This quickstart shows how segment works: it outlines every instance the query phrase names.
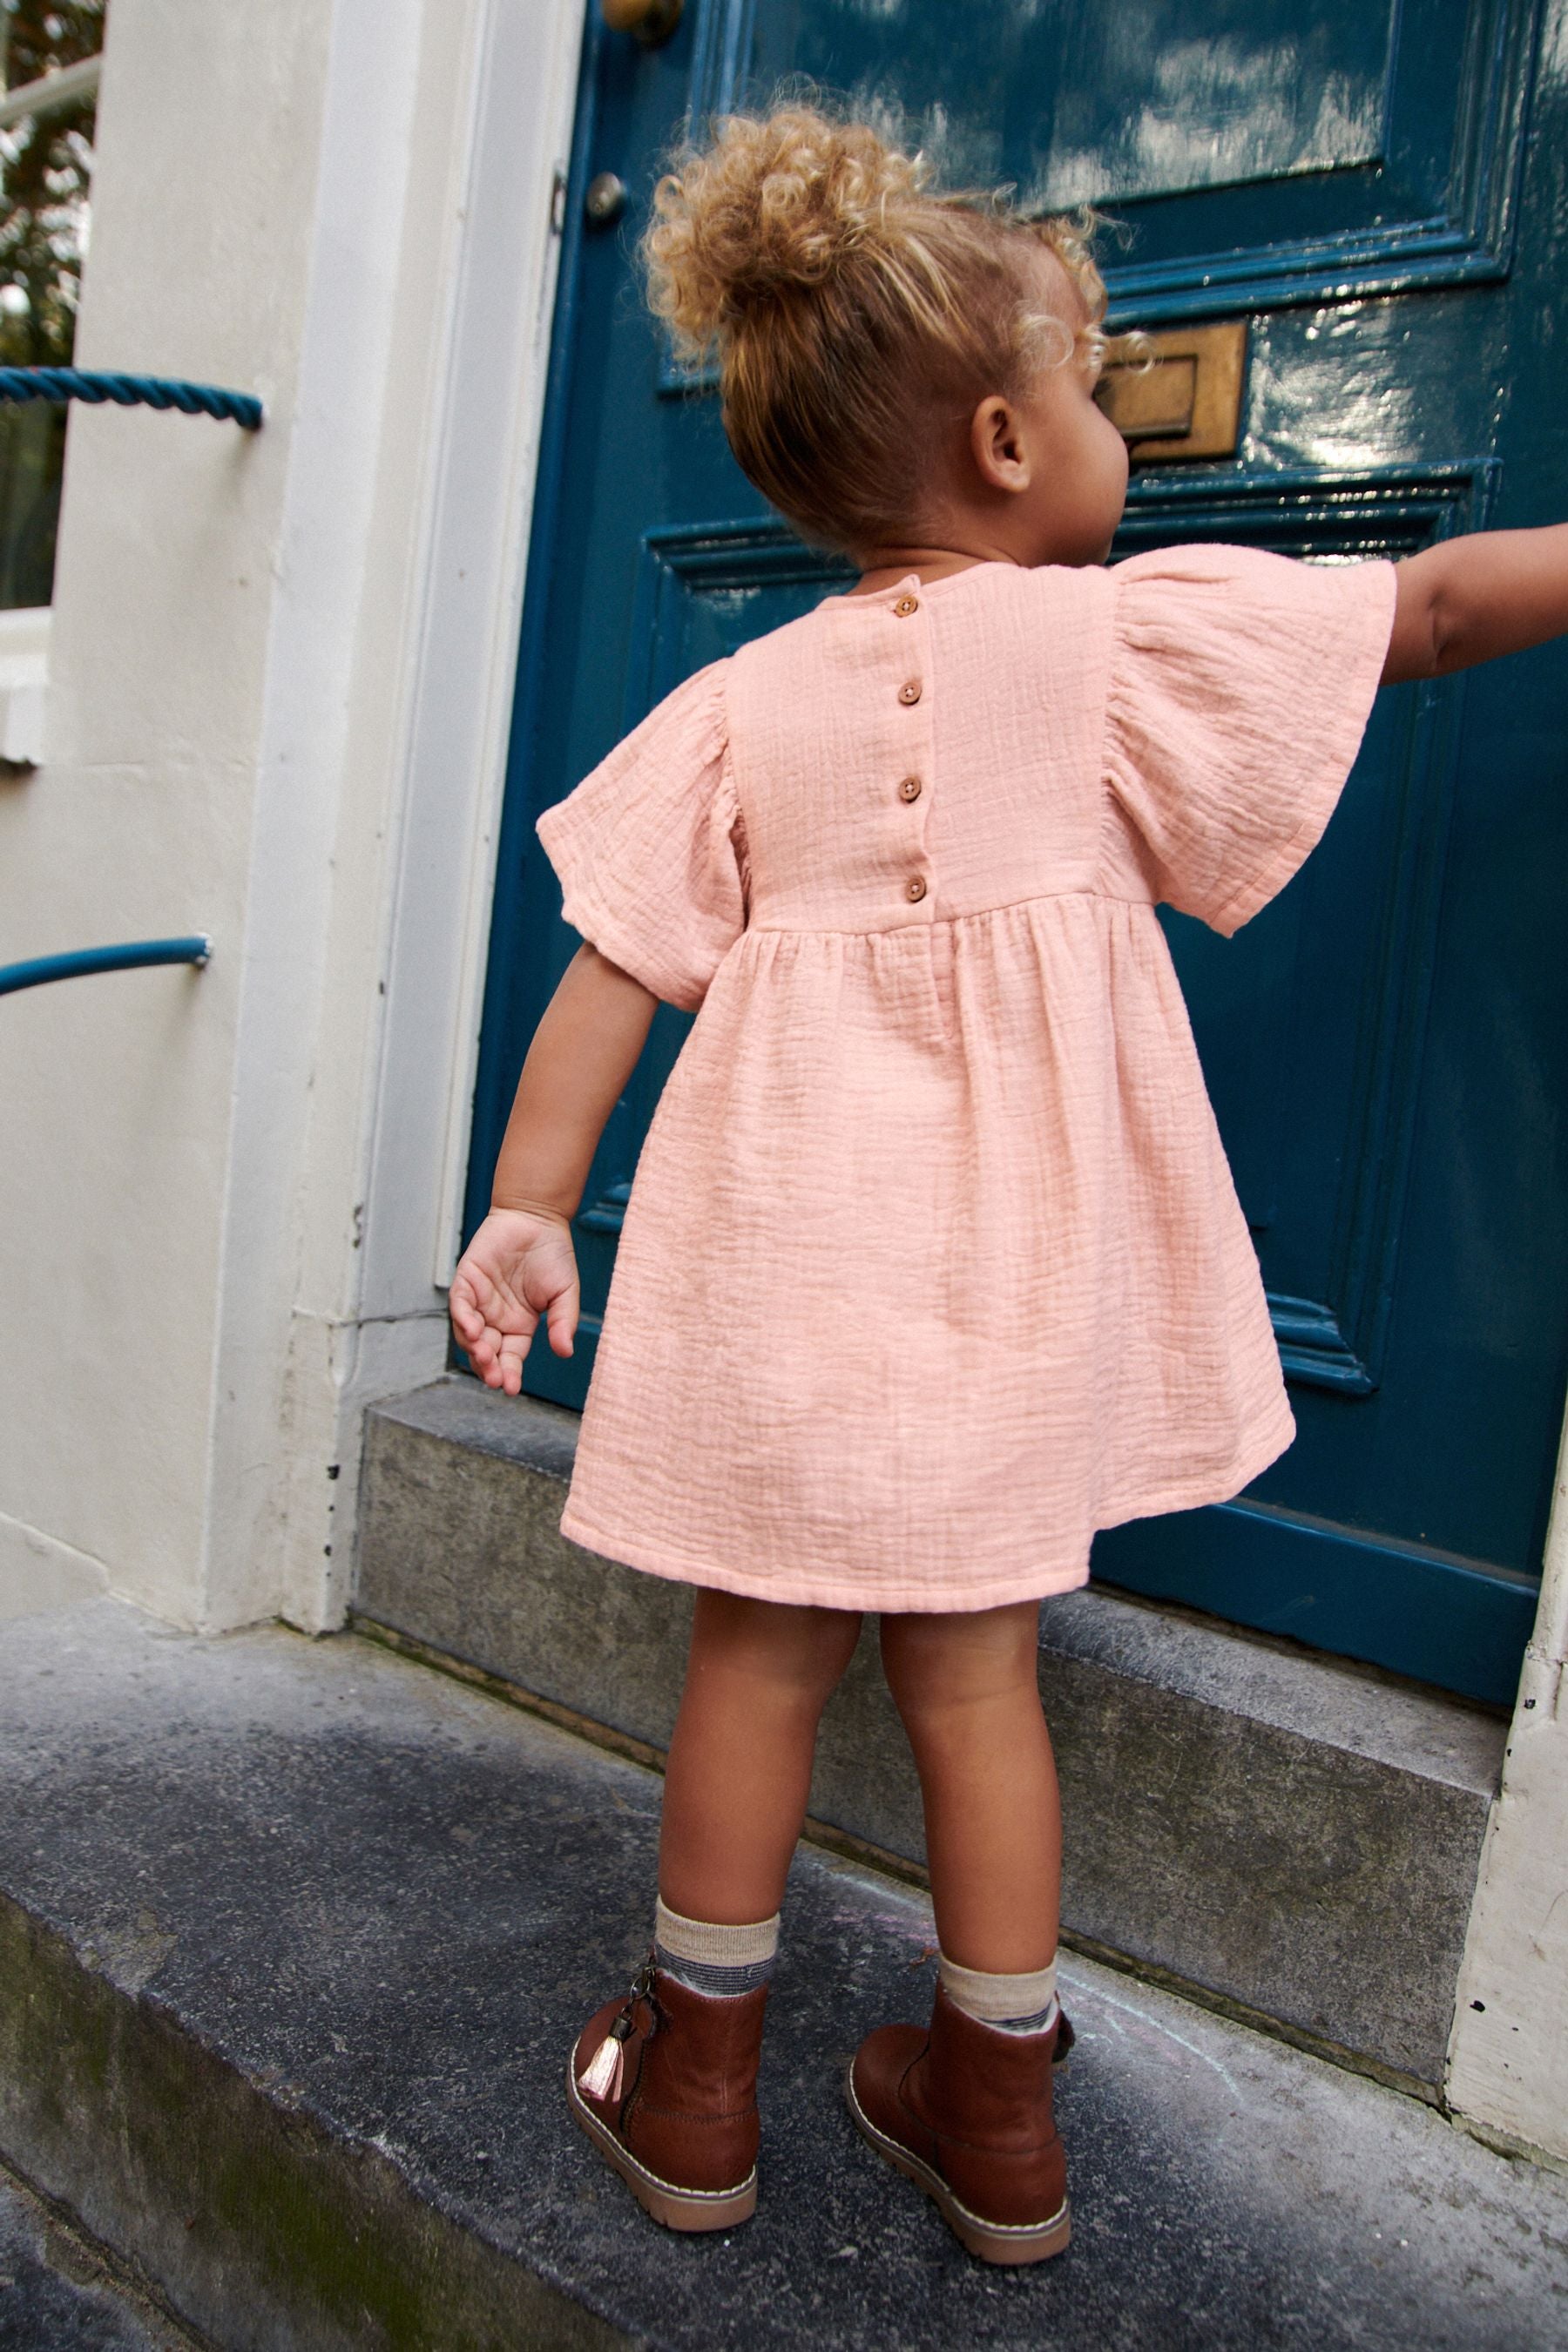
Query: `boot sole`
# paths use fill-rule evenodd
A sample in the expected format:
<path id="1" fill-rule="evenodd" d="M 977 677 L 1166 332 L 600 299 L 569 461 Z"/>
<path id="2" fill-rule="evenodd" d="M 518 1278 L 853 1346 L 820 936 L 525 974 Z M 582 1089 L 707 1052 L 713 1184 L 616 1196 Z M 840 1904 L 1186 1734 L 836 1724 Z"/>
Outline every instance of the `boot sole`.
<path id="1" fill-rule="evenodd" d="M 690 2189 L 666 2181 L 641 2164 L 589 2108 L 578 2090 L 574 2071 L 574 2046 L 567 2065 L 567 2095 L 572 2113 L 591 2141 L 629 2188 L 639 2203 L 654 2221 L 673 2231 L 687 2232 L 713 2231 L 736 2226 L 753 2215 L 757 2200 L 757 2174 L 755 2167 L 746 2179 L 732 2189 L 712 2191 Z"/>
<path id="2" fill-rule="evenodd" d="M 906 2147 L 879 2130 L 863 2112 L 855 2091 L 852 2066 L 846 2073 L 846 2095 L 854 2123 L 867 2142 L 896 2170 L 930 2195 L 955 2235 L 973 2256 L 994 2265 L 1018 2266 L 1041 2262 L 1064 2251 L 1069 2242 L 1070 2222 L 1067 2199 L 1057 2214 L 1040 2224 L 1006 2225 L 987 2221 L 963 2204 L 938 2173 Z"/>

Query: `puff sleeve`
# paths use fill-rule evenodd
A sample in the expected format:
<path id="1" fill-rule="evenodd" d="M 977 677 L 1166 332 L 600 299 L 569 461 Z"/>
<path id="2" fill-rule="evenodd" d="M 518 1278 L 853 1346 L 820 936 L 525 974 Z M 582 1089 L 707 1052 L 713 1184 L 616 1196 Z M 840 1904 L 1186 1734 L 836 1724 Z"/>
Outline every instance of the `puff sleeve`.
<path id="1" fill-rule="evenodd" d="M 1228 937 L 1283 888 L 1321 838 L 1352 768 L 1369 716 L 1393 630 L 1395 565 L 1381 559 L 1340 565 L 1304 562 L 1251 547 L 1200 544 L 1148 551 L 1113 567 L 1104 778 L 1157 897 Z"/>
<path id="2" fill-rule="evenodd" d="M 723 657 L 697 671 L 658 702 L 572 791 L 536 820 L 535 830 L 563 886 L 563 916 L 581 935 L 664 1001 L 694 1012 L 746 920 L 743 837 L 727 749 Z"/>

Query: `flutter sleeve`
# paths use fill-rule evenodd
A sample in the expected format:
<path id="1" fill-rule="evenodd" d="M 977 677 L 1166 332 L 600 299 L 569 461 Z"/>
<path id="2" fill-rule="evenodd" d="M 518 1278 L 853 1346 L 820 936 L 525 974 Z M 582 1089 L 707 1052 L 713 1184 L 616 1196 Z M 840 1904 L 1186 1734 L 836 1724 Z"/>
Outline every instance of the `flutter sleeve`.
<path id="1" fill-rule="evenodd" d="M 727 656 L 700 668 L 659 701 L 563 799 L 542 813 L 534 827 L 563 887 L 563 918 L 586 940 L 663 1000 L 691 1012 L 699 1007 L 720 964 L 745 926 L 744 842 L 727 748 L 724 687 Z"/>
<path id="2" fill-rule="evenodd" d="M 1393 632 L 1395 566 L 1384 559 L 1337 565 L 1295 560 L 1259 549 L 1203 543 L 1142 553 L 1112 568 L 1112 631 L 1105 731 L 1105 782 L 1158 898 L 1229 937 L 1284 887 L 1321 838 L 1352 768 L 1365 728 Z"/>

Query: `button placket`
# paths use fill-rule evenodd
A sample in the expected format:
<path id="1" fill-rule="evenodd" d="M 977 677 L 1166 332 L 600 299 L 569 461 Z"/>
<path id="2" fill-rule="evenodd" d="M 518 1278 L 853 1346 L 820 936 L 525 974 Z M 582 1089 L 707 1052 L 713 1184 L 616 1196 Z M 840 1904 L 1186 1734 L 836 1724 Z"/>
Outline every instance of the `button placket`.
<path id="1" fill-rule="evenodd" d="M 923 770 L 930 764 L 922 748 L 895 787 L 900 803 L 915 817 L 915 835 L 910 846 L 916 857 L 923 857 L 925 818 Z M 924 688 L 923 675 L 925 647 L 922 644 L 916 664 L 898 688 L 898 701 L 909 710 L 921 704 Z M 929 899 L 933 877 L 917 869 L 907 874 L 903 886 L 905 904 L 917 905 Z M 892 615 L 900 620 L 911 619 L 921 612 L 921 599 L 912 593 L 904 593 L 889 607 Z M 923 626 L 916 632 L 917 641 L 924 639 Z M 922 727 L 921 733 L 929 738 L 929 729 Z"/>

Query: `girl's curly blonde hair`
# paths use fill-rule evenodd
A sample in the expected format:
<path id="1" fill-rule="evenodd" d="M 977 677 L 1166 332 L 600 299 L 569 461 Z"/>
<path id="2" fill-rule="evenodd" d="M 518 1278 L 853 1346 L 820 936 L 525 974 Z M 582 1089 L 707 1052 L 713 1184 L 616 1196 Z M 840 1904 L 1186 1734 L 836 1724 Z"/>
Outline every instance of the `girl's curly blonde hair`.
<path id="1" fill-rule="evenodd" d="M 845 551 L 907 541 L 919 531 L 926 491 L 943 466 L 943 444 L 988 392 L 1019 399 L 1041 369 L 1063 362 L 1086 343 L 1098 358 L 1104 347 L 1105 288 L 1089 247 L 1100 220 L 1089 207 L 1069 217 L 1030 217 L 1011 207 L 1008 189 L 935 191 L 925 152 L 906 153 L 864 119 L 835 119 L 827 105 L 786 99 L 763 113 L 718 116 L 708 145 L 679 144 L 653 189 L 651 217 L 638 243 L 649 307 L 669 327 L 678 360 L 700 365 L 717 351 L 723 428 L 740 467 L 807 542 Z M 1077 335 L 1039 302 L 1027 256 L 1042 243 L 1055 253 L 1079 289 L 1090 315 Z"/>

